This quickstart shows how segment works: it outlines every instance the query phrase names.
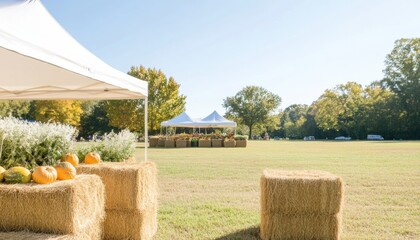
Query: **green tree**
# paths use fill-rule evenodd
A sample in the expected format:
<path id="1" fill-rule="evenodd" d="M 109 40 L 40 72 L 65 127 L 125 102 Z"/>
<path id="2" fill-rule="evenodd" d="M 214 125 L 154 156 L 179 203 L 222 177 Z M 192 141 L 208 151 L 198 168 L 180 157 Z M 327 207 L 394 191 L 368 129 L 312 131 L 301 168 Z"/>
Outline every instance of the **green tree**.
<path id="1" fill-rule="evenodd" d="M 401 116 L 405 113 L 398 108 L 398 101 L 395 93 L 387 89 L 382 88 L 379 84 L 373 82 L 370 86 L 366 87 L 365 91 L 366 95 L 365 112 L 365 124 L 367 133 L 379 133 L 387 138 L 401 137 L 400 134 L 406 131 L 406 127 L 402 121 L 400 121 Z"/>
<path id="2" fill-rule="evenodd" d="M 307 120 L 306 117 L 309 108 L 307 105 L 297 104 L 293 104 L 285 109 L 282 113 L 280 119 L 280 127 L 283 131 L 284 137 L 297 139 L 302 138 L 307 134 L 304 127 Z"/>
<path id="3" fill-rule="evenodd" d="M 339 85 L 332 90 L 326 90 L 321 96 L 313 105 L 313 111 L 315 116 L 315 120 L 318 127 L 325 131 L 333 131 L 337 132 L 341 131 L 348 135 L 358 138 L 362 137 L 360 131 L 360 125 L 363 120 L 363 106 L 365 100 L 364 95 L 363 88 L 361 85 L 354 82 L 347 82 L 349 83 Z"/>
<path id="4" fill-rule="evenodd" d="M 29 112 L 30 108 L 30 101 L 14 100 L 4 100 L 0 101 L 0 117 L 11 116 L 20 118 L 27 114 Z"/>
<path id="5" fill-rule="evenodd" d="M 226 114 L 233 117 L 241 124 L 245 124 L 249 129 L 249 137 L 251 140 L 252 134 L 252 128 L 258 124 L 262 124 L 270 118 L 278 108 L 281 102 L 281 98 L 277 95 L 268 91 L 262 87 L 252 86 L 248 86 L 239 91 L 234 97 L 228 97 L 223 100 L 223 107 L 227 110 Z"/>
<path id="6" fill-rule="evenodd" d="M 148 91 L 149 95 L 148 100 L 148 124 L 150 132 L 157 132 L 161 128 L 160 123 L 176 116 L 185 111 L 186 97 L 179 92 L 180 84 L 177 83 L 173 77 L 167 78 L 165 74 L 160 70 L 146 68 L 142 66 L 138 67 L 133 66 L 128 74 L 137 78 L 144 80 L 148 82 Z M 110 123 L 110 125 L 121 129 L 126 128 L 130 129 L 132 131 L 142 131 L 144 124 L 144 100 L 119 100 L 117 101 L 107 101 L 105 107 Z"/>
<path id="7" fill-rule="evenodd" d="M 34 101 L 34 114 L 35 120 L 42 122 L 55 122 L 68 124 L 74 126 L 80 126 L 80 118 L 83 112 L 81 105 L 81 101 L 77 100 L 40 100 L 38 101 Z"/>
<path id="8" fill-rule="evenodd" d="M 119 130 L 116 128 L 114 128 L 109 125 L 109 120 L 106 113 L 105 108 L 105 101 L 98 101 L 95 105 L 89 106 L 90 111 L 82 116 L 80 122 L 81 128 L 79 132 L 79 136 L 86 139 L 93 135 L 102 135 L 109 132 Z"/>
<path id="9" fill-rule="evenodd" d="M 384 72 L 385 76 L 382 82 L 383 86 L 395 93 L 398 98 L 398 108 L 403 110 L 400 121 L 404 122 L 407 127 L 406 136 L 409 138 L 415 138 L 420 139 L 420 59 L 420 38 L 404 39 L 404 38 L 396 41 L 393 49 L 390 54 L 387 55 L 385 62 L 385 67 Z"/>

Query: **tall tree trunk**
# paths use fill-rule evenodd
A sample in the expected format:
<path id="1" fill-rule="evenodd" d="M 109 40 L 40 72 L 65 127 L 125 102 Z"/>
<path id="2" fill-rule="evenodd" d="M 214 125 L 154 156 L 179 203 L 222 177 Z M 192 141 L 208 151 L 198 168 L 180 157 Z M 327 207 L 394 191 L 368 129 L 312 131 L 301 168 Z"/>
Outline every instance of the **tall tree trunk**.
<path id="1" fill-rule="evenodd" d="M 249 125 L 249 138 L 247 139 L 251 140 L 252 138 L 251 139 L 252 135 L 252 125 Z"/>

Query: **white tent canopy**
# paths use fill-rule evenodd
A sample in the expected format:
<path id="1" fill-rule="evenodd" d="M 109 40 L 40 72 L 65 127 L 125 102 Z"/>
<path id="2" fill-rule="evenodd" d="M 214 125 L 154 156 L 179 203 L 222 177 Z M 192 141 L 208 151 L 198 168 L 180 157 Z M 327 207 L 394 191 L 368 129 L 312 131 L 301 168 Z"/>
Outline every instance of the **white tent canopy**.
<path id="1" fill-rule="evenodd" d="M 161 125 L 161 126 L 166 127 L 193 127 L 194 122 L 186 112 L 184 112 L 174 118 L 167 121 L 162 122 Z"/>
<path id="2" fill-rule="evenodd" d="M 136 79 L 111 67 L 95 56 L 82 46 L 63 29 L 49 13 L 39 0 L 2 0 L 0 4 L 0 99 L 131 99 L 147 97 L 147 82 Z"/>
<path id="3" fill-rule="evenodd" d="M 234 128 L 237 126 L 236 122 L 228 120 L 219 114 L 215 111 L 206 117 L 202 119 L 195 119 L 197 120 L 192 119 L 189 115 L 184 112 L 178 116 L 170 120 L 162 122 L 160 126 L 167 127 L 175 127 L 198 128 Z"/>
<path id="4" fill-rule="evenodd" d="M 137 79 L 115 69 L 108 65 L 88 51 L 60 26 L 45 8 L 39 0 L 0 0 L 0 99 L 25 99 L 29 100 L 50 99 L 145 99 L 145 135 L 146 143 L 145 158 L 147 161 L 147 101 L 148 91 L 147 82 Z"/>
<path id="5" fill-rule="evenodd" d="M 196 121 L 196 126 L 203 128 L 234 128 L 237 126 L 236 122 L 229 120 L 220 115 L 216 110 L 209 115 L 201 120 L 197 122 Z"/>

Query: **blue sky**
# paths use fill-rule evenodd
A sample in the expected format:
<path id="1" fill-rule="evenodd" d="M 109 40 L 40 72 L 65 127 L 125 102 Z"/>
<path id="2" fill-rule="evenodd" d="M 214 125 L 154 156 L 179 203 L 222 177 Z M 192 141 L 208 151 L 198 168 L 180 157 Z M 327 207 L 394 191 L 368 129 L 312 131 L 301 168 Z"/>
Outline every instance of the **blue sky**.
<path id="1" fill-rule="evenodd" d="M 362 1 L 358 0 L 347 1 L 343 0 L 295 1 L 207 0 L 195 1 L 175 0 L 153 1 L 127 0 L 122 1 L 100 0 L 71 0 L 65 1 L 43 0 L 44 5 L 69 33 L 88 49 L 107 63 L 126 73 L 134 64 L 161 69 L 168 76 L 173 76 L 177 82 L 181 84 L 181 93 L 187 96 L 187 112 L 193 117 L 203 117 L 215 110 L 223 114 L 226 110 L 221 106 L 225 97 L 234 95 L 247 85 L 261 86 L 282 97 L 281 109 L 296 103 L 303 104 L 311 104 L 327 89 L 348 81 L 354 81 L 365 85 L 382 78 L 385 56 L 392 50 L 395 39 L 420 37 L 420 1 L 416 0 L 393 1 L 381 0 Z"/>

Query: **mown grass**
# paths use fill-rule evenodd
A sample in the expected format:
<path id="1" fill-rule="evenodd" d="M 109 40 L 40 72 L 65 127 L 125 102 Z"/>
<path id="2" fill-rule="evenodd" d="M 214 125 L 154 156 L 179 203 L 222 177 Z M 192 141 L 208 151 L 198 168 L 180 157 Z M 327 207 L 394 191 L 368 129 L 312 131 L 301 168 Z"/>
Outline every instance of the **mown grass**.
<path id="1" fill-rule="evenodd" d="M 343 218 L 343 239 L 420 239 L 420 142 L 350 142 L 318 141 L 312 142 L 296 141 L 250 141 L 247 148 L 226 148 L 150 149 L 149 158 L 157 163 L 159 174 L 159 229 L 155 239 L 258 239 L 259 211 L 259 179 L 263 170 L 267 168 L 296 169 L 315 169 L 324 170 L 339 175 L 344 179 L 346 191 Z M 136 157 L 142 160 L 144 152 L 142 148 L 137 148 Z"/>

